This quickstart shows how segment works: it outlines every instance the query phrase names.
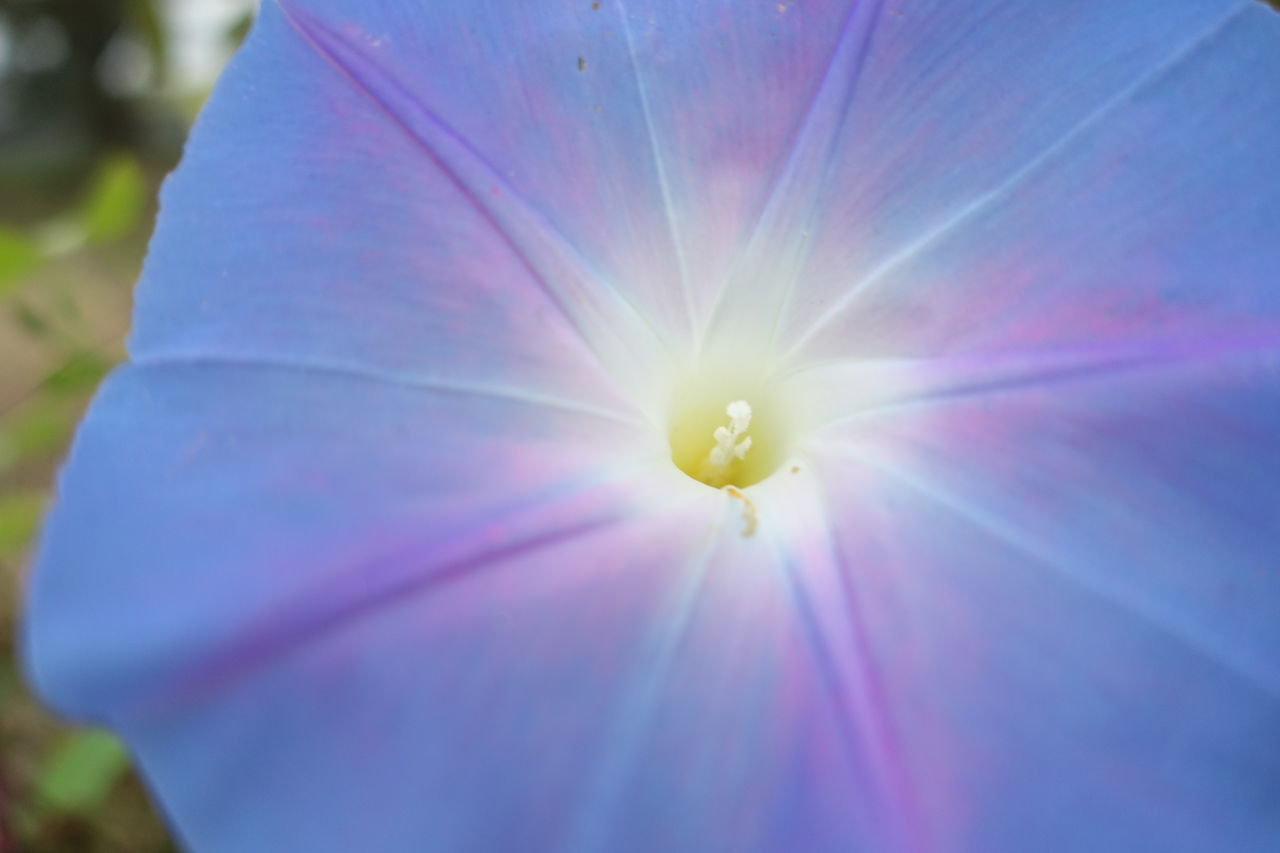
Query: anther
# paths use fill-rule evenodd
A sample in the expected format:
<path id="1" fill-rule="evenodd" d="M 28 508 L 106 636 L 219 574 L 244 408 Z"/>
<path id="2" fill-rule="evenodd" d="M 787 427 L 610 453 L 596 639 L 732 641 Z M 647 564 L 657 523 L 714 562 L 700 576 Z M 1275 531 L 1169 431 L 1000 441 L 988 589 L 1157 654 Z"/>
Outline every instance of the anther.
<path id="1" fill-rule="evenodd" d="M 716 428 L 713 434 L 715 445 L 711 450 L 703 467 L 703 481 L 717 487 L 726 482 L 729 468 L 735 459 L 741 460 L 750 449 L 752 441 L 750 437 L 744 435 L 749 428 L 752 417 L 752 407 L 743 399 L 730 403 L 726 408 L 726 414 L 730 420 L 729 425 Z"/>

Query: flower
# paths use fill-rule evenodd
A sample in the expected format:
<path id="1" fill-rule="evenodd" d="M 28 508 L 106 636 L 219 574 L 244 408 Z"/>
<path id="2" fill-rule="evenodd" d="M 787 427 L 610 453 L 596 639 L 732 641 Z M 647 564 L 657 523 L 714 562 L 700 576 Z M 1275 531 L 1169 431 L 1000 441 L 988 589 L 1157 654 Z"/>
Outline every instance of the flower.
<path id="1" fill-rule="evenodd" d="M 31 675 L 53 705 L 121 732 L 185 842 L 195 851 L 652 850 L 800 851 L 1263 850 L 1280 834 L 1280 451 L 1280 160 L 1280 19 L 1257 2 L 809 2 L 268 0 L 248 44 L 221 81 L 170 184 L 138 293 L 130 361 L 108 380 L 80 428 L 37 559 L 26 636 Z"/>

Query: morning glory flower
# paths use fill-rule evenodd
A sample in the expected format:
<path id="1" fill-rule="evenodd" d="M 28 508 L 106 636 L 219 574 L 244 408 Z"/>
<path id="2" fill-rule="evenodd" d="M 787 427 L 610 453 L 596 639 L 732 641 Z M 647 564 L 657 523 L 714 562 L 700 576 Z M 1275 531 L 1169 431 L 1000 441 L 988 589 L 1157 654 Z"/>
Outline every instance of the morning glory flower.
<path id="1" fill-rule="evenodd" d="M 25 641 L 32 678 L 57 709 L 121 733 L 183 840 L 193 851 L 785 851 L 1270 850 L 1280 835 L 1280 22 L 1264 4 L 1231 0 L 1041 3 L 904 0 L 630 0 L 448 3 L 413 0 L 266 0 L 251 38 L 221 80 L 171 181 L 139 288 L 129 359 L 101 388 L 73 447 L 35 566 Z"/>

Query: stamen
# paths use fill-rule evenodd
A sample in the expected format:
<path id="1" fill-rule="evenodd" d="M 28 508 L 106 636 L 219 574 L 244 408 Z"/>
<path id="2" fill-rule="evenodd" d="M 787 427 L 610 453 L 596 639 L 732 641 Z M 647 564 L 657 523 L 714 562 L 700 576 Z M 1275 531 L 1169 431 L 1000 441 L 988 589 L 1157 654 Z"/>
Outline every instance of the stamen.
<path id="1" fill-rule="evenodd" d="M 672 387 L 665 413 L 672 461 L 678 470 L 700 484 L 719 490 L 729 485 L 743 490 L 769 477 L 791 458 L 791 440 L 795 427 L 807 412 L 773 374 L 758 372 L 750 350 L 735 361 L 687 365 L 678 383 Z"/>
<path id="2" fill-rule="evenodd" d="M 752 407 L 744 400 L 738 400 L 729 404 L 725 410 L 730 420 L 728 427 L 721 426 L 714 431 L 713 436 L 716 443 L 710 452 L 703 466 L 703 481 L 717 487 L 724 485 L 728 479 L 729 470 L 735 459 L 742 460 L 751 447 L 752 439 L 744 434 L 749 428 L 752 417 Z"/>

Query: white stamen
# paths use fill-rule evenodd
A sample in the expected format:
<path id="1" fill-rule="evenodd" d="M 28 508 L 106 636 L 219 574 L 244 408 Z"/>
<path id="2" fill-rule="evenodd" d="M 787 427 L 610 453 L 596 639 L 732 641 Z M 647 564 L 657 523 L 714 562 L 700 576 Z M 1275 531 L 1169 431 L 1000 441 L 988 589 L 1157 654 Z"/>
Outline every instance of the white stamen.
<path id="1" fill-rule="evenodd" d="M 717 445 L 709 452 L 708 465 L 713 471 L 708 472 L 710 479 L 723 480 L 725 473 L 722 469 L 728 468 L 734 458 L 743 459 L 751 446 L 751 438 L 743 435 L 749 428 L 752 416 L 751 406 L 743 399 L 729 404 L 725 410 L 731 421 L 728 427 L 720 426 L 712 433 Z"/>

